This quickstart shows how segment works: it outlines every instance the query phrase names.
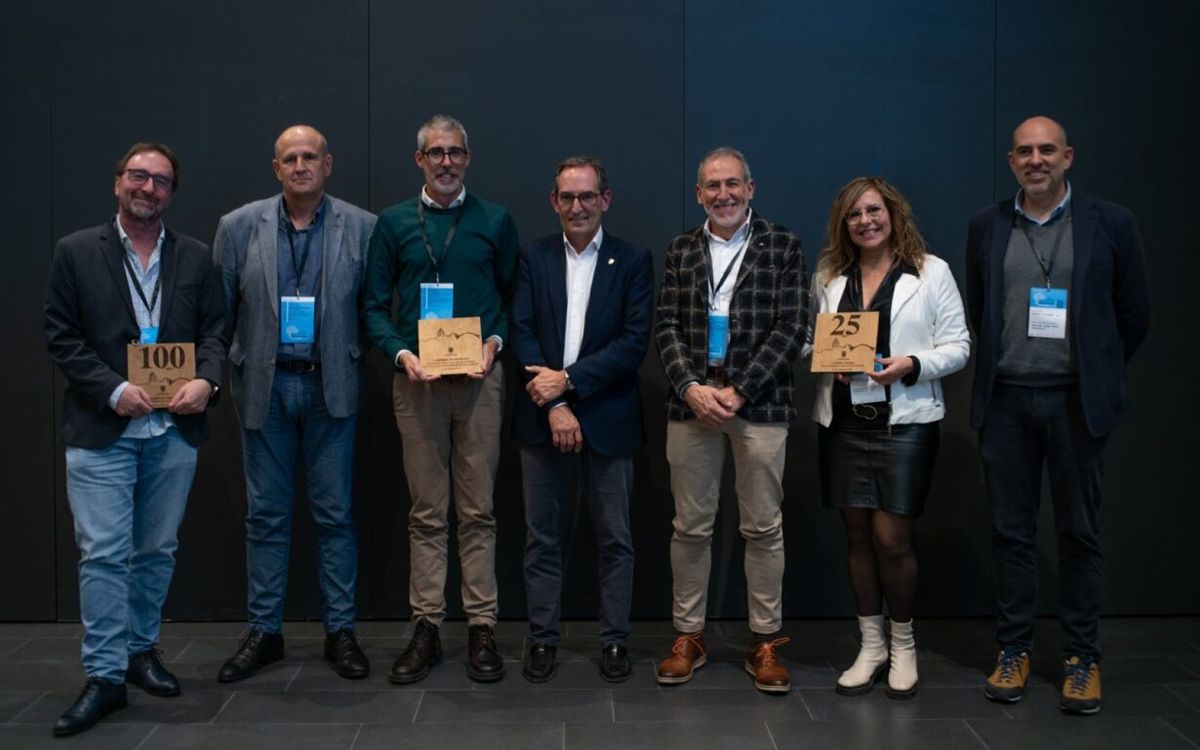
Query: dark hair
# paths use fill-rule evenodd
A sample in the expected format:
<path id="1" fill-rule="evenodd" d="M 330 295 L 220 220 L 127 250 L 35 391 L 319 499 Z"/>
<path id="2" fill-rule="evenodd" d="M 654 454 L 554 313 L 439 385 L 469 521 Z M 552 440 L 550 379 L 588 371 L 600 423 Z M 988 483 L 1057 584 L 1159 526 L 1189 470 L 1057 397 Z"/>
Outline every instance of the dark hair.
<path id="1" fill-rule="evenodd" d="M 599 193 L 605 193 L 610 189 L 605 168 L 598 158 L 587 156 L 573 156 L 565 159 L 556 166 L 555 176 L 554 193 L 557 194 L 557 178 L 565 169 L 572 168 L 592 167 L 597 176 Z"/>
<path id="2" fill-rule="evenodd" d="M 159 153 L 170 162 L 173 174 L 172 183 L 172 191 L 177 190 L 180 179 L 180 172 L 179 161 L 173 150 L 165 144 L 157 142 L 139 142 L 132 145 L 128 150 L 118 161 L 116 165 L 116 175 L 121 176 L 126 170 L 128 162 L 135 156 L 142 153 L 153 152 Z"/>

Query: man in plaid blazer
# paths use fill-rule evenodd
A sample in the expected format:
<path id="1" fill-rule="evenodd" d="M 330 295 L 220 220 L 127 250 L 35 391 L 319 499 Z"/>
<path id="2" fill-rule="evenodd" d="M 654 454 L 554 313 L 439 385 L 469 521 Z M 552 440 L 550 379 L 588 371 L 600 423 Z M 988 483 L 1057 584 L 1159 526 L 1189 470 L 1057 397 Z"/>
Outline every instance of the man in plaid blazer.
<path id="1" fill-rule="evenodd" d="M 779 637 L 784 563 L 781 504 L 788 422 L 794 418 L 792 364 L 802 345 L 807 323 L 807 279 L 799 237 L 750 211 L 755 186 L 743 154 L 727 146 L 708 153 L 699 165 L 696 198 L 709 217 L 703 225 L 674 239 L 668 247 L 657 313 L 656 342 L 669 382 L 667 450 L 676 513 L 671 548 L 674 593 L 673 620 L 678 634 L 669 657 L 659 663 L 658 681 L 663 684 L 684 684 L 707 659 L 703 641 L 712 531 L 718 502 L 727 439 L 734 457 L 741 534 L 744 539 L 751 644 L 744 663 L 759 690 L 784 693 L 791 687 L 788 673 L 774 653 L 787 639 Z"/>

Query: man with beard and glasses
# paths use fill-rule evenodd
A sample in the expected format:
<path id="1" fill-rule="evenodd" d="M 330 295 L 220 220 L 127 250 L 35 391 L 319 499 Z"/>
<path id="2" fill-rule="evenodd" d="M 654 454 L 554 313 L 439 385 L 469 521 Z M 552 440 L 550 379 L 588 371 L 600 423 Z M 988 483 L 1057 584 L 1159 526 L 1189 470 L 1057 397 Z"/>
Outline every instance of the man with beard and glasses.
<path id="1" fill-rule="evenodd" d="M 179 163 L 172 149 L 161 143 L 135 143 L 117 164 L 114 191 L 119 203 L 116 217 L 102 225 L 70 234 L 56 245 L 45 302 L 45 331 L 51 355 L 66 379 L 60 436 L 65 444 L 66 488 L 80 554 L 79 573 L 83 664 L 87 679 L 83 692 L 52 728 L 57 737 L 80 733 L 127 703 L 126 681 L 152 695 L 166 698 L 181 694 L 178 680 L 164 665 L 157 647 L 162 609 L 174 569 L 177 538 L 197 460 L 197 445 L 207 438 L 206 410 L 216 399 L 226 345 L 222 327 L 223 306 L 218 275 L 205 244 L 167 229 L 161 220 L 179 184 Z M 183 384 L 164 409 L 155 407 L 147 390 L 128 381 L 128 360 L 130 344 L 194 343 L 196 377 Z"/>
<path id="2" fill-rule="evenodd" d="M 334 164 L 325 136 L 308 125 L 293 125 L 276 139 L 272 167 L 282 187 L 281 194 L 246 204 L 221 218 L 213 248 L 222 272 L 234 402 L 241 425 L 247 498 L 246 538 L 248 633 L 217 675 L 221 683 L 242 680 L 285 655 L 282 625 L 290 552 L 296 473 L 302 468 L 318 546 L 318 576 L 323 600 L 324 655 L 340 676 L 350 679 L 367 677 L 370 663 L 357 643 L 355 595 L 358 557 L 352 498 L 355 434 L 363 380 L 361 357 L 367 345 L 359 318 L 360 294 L 365 273 L 367 244 L 376 216 L 326 193 L 325 185 Z"/>
<path id="3" fill-rule="evenodd" d="M 649 342 L 653 309 L 653 268 L 650 253 L 607 232 L 600 223 L 612 200 L 604 166 L 593 157 L 570 157 L 559 164 L 550 201 L 563 229 L 528 246 L 522 255 L 513 312 L 513 352 L 524 369 L 526 395 L 519 396 L 514 411 L 514 432 L 520 443 L 527 536 L 524 565 L 529 618 L 529 646 L 522 673 L 532 683 L 550 680 L 555 670 L 564 566 L 561 523 L 580 487 L 596 534 L 600 588 L 600 675 L 613 683 L 629 678 L 631 667 L 626 645 L 633 588 L 634 556 L 628 506 L 634 482 L 634 452 L 645 443 L 638 373 Z"/>
<path id="4" fill-rule="evenodd" d="M 1058 547 L 1059 615 L 1065 636 L 1062 653 L 1064 674 L 1058 707 L 1068 713 L 1094 714 L 1101 707 L 1099 621 L 1103 591 L 1103 560 L 1099 529 L 1103 452 L 1110 432 L 1129 405 L 1126 365 L 1146 335 L 1149 322 L 1149 300 L 1143 247 L 1133 216 L 1123 206 L 1076 192 L 1065 177 L 1075 155 L 1061 124 L 1040 115 L 1024 121 L 1015 130 L 1007 161 L 1021 187 L 1016 196 L 979 211 L 970 221 L 966 255 L 967 315 L 977 339 L 977 359 L 972 394 L 972 426 L 979 430 L 979 449 L 993 511 L 994 586 L 997 597 L 999 657 L 983 691 L 991 701 L 1014 702 L 1021 699 L 1030 670 L 1038 573 L 1036 530 L 1043 470 L 1048 471 Z"/>
<path id="5" fill-rule="evenodd" d="M 467 673 L 478 682 L 501 680 L 505 669 L 492 633 L 497 617 L 497 591 L 494 567 L 496 532 L 493 510 L 493 485 L 499 457 L 504 387 L 503 370 L 494 362 L 509 331 L 508 309 L 520 250 L 515 223 L 507 210 L 467 192 L 462 181 L 471 159 L 465 127 L 453 117 L 438 115 L 420 126 L 415 161 L 426 179 L 418 195 L 383 211 L 371 239 L 363 312 L 371 339 L 394 365 L 393 395 L 395 416 L 403 447 L 403 464 L 411 499 L 409 530 L 411 560 L 409 594 L 415 628 L 410 643 L 391 669 L 389 680 L 401 685 L 423 679 L 442 656 L 439 628 L 445 617 L 449 504 L 452 495 L 457 517 L 462 599 L 469 626 Z M 479 317 L 483 342 L 478 371 L 463 375 L 432 375 L 423 369 L 417 331 L 421 317 Z M 391 316 L 393 294 L 398 303 L 394 320 Z"/>
<path id="6" fill-rule="evenodd" d="M 709 217 L 703 225 L 674 239 L 668 247 L 657 312 L 656 341 L 669 384 L 667 445 L 675 507 L 671 553 L 674 595 L 673 620 L 677 635 L 670 656 L 658 665 L 658 682 L 667 685 L 687 682 L 708 657 L 703 639 L 711 558 L 711 544 L 727 442 L 733 453 L 741 534 L 745 541 L 745 566 L 751 639 L 744 665 L 760 691 L 783 694 L 790 689 L 790 674 L 777 658 L 776 649 L 788 640 L 781 637 L 784 558 L 781 505 L 788 423 L 797 415 L 793 402 L 792 364 L 801 349 L 806 333 L 808 287 L 800 239 L 785 228 L 770 222 L 749 209 L 756 188 L 744 155 L 725 146 L 708 153 L 699 164 L 696 198 Z"/>

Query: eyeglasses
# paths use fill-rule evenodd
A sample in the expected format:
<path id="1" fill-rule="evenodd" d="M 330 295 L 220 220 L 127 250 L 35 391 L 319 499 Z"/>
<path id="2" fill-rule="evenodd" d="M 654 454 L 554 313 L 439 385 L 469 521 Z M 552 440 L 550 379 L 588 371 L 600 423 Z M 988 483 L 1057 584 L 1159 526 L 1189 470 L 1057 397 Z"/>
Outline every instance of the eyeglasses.
<path id="1" fill-rule="evenodd" d="M 457 147 L 452 147 L 448 149 L 440 147 L 434 147 L 421 152 L 426 158 L 436 163 L 441 163 L 446 156 L 449 156 L 451 163 L 457 165 L 462 165 L 466 160 L 469 152 L 465 149 Z"/>
<path id="2" fill-rule="evenodd" d="M 863 209 L 854 209 L 848 212 L 845 216 L 845 220 L 847 224 L 853 224 L 862 220 L 865 216 L 867 220 L 874 221 L 879 219 L 886 208 L 880 205 L 870 205 Z"/>
<path id="3" fill-rule="evenodd" d="M 172 177 L 157 174 L 153 174 L 147 171 L 139 169 L 126 169 L 124 173 L 132 184 L 137 187 L 144 185 L 148 179 L 152 181 L 155 189 L 165 191 L 173 187 L 174 182 Z"/>
<path id="4" fill-rule="evenodd" d="M 601 194 L 591 191 L 579 193 L 563 192 L 556 193 L 556 199 L 560 207 L 564 209 L 568 209 L 572 207 L 575 201 L 578 200 L 581 206 L 587 209 L 593 208 Z"/>

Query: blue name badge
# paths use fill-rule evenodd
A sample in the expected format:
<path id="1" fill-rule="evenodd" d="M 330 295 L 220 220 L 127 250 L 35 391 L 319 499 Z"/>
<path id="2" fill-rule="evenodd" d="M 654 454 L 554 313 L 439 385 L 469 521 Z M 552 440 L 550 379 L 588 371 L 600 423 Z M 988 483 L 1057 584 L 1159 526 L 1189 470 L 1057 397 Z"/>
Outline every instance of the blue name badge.
<path id="1" fill-rule="evenodd" d="M 287 344 L 301 344 L 314 342 L 315 324 L 315 297 L 309 296 L 285 296 L 281 298 L 280 311 L 280 343 Z"/>
<path id="2" fill-rule="evenodd" d="M 708 317 L 708 364 L 713 365 L 723 365 L 727 354 L 729 319 L 729 316 L 710 313 Z"/>
<path id="3" fill-rule="evenodd" d="M 158 326 L 148 326 L 140 328 L 140 343 L 146 345 L 157 344 L 159 328 Z"/>
<path id="4" fill-rule="evenodd" d="M 1067 289 L 1032 287 L 1030 291 L 1029 313 L 1027 335 L 1031 337 L 1057 339 L 1064 339 L 1066 335 L 1067 311 Z"/>
<path id="5" fill-rule="evenodd" d="M 454 317 L 453 292 L 453 283 L 421 283 L 420 288 L 420 319 L 448 319 Z"/>

